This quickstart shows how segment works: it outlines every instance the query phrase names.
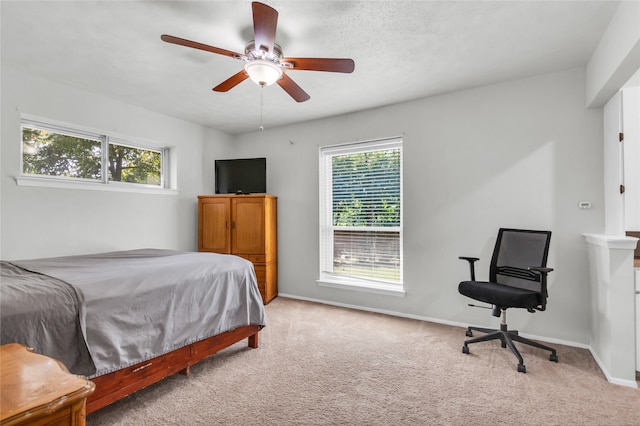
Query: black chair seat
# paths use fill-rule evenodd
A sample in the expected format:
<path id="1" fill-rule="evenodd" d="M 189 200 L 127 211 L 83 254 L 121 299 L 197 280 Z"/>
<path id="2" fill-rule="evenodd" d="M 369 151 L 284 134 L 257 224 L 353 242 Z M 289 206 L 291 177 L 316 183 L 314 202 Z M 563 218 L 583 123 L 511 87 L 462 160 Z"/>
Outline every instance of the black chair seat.
<path id="1" fill-rule="evenodd" d="M 459 293 L 470 298 L 504 308 L 534 308 L 540 304 L 540 293 L 529 290 L 517 288 L 491 282 L 479 281 L 464 281 L 459 284 Z"/>

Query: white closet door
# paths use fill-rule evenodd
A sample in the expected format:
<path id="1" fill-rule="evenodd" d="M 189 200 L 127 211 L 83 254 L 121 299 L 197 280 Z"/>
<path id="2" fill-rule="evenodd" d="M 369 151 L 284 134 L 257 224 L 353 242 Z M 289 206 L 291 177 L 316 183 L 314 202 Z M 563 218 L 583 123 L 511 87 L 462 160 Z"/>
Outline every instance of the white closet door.
<path id="1" fill-rule="evenodd" d="M 640 232 L 640 87 L 633 87 L 622 89 L 622 131 L 624 135 L 624 139 L 622 143 L 623 155 L 623 176 L 625 188 L 624 196 L 624 207 L 625 231 L 633 231 Z"/>
<path id="2" fill-rule="evenodd" d="M 620 192 L 620 187 L 623 183 L 623 178 L 622 145 L 619 140 L 619 136 L 622 131 L 622 92 L 618 91 L 604 107 L 604 191 L 605 213 L 605 234 L 610 235 L 625 235 L 624 216 L 624 200 L 623 196 Z"/>

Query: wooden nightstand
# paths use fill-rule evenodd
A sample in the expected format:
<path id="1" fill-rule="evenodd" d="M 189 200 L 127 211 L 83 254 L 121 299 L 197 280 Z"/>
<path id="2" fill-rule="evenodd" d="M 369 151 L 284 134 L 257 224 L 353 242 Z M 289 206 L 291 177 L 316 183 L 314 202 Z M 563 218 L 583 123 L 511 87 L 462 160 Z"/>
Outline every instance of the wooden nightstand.
<path id="1" fill-rule="evenodd" d="M 30 349 L 20 344 L 14 343 L 0 346 L 0 425 L 71 425 L 78 426 L 85 425 L 85 409 L 86 397 L 94 391 L 96 385 L 81 376 L 71 374 L 61 362 L 43 355 L 36 354 Z"/>

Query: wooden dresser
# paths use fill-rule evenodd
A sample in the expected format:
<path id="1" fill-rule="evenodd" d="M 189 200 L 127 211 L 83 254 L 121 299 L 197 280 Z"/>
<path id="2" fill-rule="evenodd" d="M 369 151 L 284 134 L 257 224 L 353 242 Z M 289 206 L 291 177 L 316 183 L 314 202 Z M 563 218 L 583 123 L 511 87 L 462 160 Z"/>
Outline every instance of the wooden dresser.
<path id="1" fill-rule="evenodd" d="M 264 303 L 268 303 L 277 296 L 277 197 L 264 194 L 250 194 L 246 195 L 220 195 L 198 196 L 198 251 L 233 254 L 246 259 L 253 263 L 260 292 Z"/>
<path id="2" fill-rule="evenodd" d="M 21 344 L 11 343 L 0 347 L 0 425 L 28 425 L 32 426 L 51 425 L 61 426 L 66 425 L 80 426 L 85 424 L 85 409 L 86 397 L 94 391 L 95 385 L 83 377 L 71 374 L 62 363 L 46 356 L 37 354 Z"/>

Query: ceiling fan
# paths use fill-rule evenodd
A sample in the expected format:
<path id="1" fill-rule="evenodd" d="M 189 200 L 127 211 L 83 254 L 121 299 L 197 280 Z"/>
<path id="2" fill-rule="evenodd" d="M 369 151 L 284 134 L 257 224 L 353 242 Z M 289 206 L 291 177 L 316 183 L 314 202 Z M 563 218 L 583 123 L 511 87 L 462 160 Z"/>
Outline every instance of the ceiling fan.
<path id="1" fill-rule="evenodd" d="M 286 91 L 296 102 L 303 102 L 311 98 L 308 94 L 286 74 L 285 70 L 301 70 L 350 73 L 354 71 L 355 65 L 353 59 L 303 58 L 283 57 L 282 49 L 275 41 L 278 12 L 269 6 L 258 2 L 252 2 L 252 8 L 253 12 L 254 38 L 246 44 L 244 54 L 239 53 L 165 34 L 160 37 L 166 42 L 228 56 L 245 62 L 244 69 L 212 89 L 218 92 L 226 92 L 245 80 L 250 78 L 259 85 L 263 87 L 276 83 Z"/>

